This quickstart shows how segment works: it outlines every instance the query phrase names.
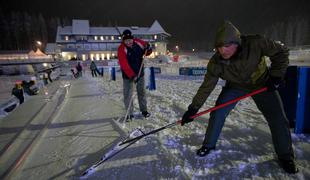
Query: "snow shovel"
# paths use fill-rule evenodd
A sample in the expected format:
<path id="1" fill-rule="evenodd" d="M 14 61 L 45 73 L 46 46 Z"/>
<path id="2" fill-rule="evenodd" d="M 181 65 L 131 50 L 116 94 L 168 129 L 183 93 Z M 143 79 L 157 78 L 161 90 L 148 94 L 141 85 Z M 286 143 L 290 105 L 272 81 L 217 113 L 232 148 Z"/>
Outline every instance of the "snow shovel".
<path id="1" fill-rule="evenodd" d="M 198 113 L 190 117 L 194 119 L 195 118 L 203 115 L 216 110 L 224 107 L 237 102 L 248 97 L 258 94 L 267 90 L 267 87 L 263 87 L 263 88 L 256 90 L 250 93 L 240 97 L 234 99 L 227 102 L 211 108 L 204 111 Z M 175 122 L 174 122 L 159 128 L 151 131 L 147 133 L 145 133 L 137 137 L 124 141 L 119 145 L 121 145 L 132 142 L 132 141 L 136 141 L 151 134 L 153 134 L 168 128 L 170 128 L 176 125 L 181 124 L 181 121 L 183 120 L 179 120 Z"/>

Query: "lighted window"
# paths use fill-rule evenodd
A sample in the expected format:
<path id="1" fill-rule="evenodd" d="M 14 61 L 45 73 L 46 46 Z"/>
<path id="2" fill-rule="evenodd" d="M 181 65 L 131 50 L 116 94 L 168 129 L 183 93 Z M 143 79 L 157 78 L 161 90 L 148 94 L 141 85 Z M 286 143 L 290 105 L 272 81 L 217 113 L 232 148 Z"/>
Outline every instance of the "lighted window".
<path id="1" fill-rule="evenodd" d="M 154 35 L 154 39 L 156 40 L 157 39 L 157 35 Z"/>
<path id="2" fill-rule="evenodd" d="M 82 54 L 82 60 L 85 61 L 86 59 L 86 55 L 84 54 Z"/>
<path id="3" fill-rule="evenodd" d="M 107 60 L 110 60 L 110 54 L 107 54 Z"/>
<path id="4" fill-rule="evenodd" d="M 159 44 L 155 43 L 155 47 L 159 46 L 157 45 Z"/>
<path id="5" fill-rule="evenodd" d="M 96 54 L 96 60 L 100 60 L 100 55 L 98 54 Z"/>
<path id="6" fill-rule="evenodd" d="M 153 53 L 155 54 L 156 57 L 158 54 L 158 52 Z"/>
<path id="7" fill-rule="evenodd" d="M 122 39 L 121 36 L 118 36 L 118 39 L 121 40 Z"/>
<path id="8" fill-rule="evenodd" d="M 71 59 L 71 55 L 70 55 L 67 56 L 69 61 Z"/>
<path id="9" fill-rule="evenodd" d="M 102 53 L 101 55 L 101 59 L 104 60 L 105 58 L 105 54 Z"/>
<path id="10" fill-rule="evenodd" d="M 104 38 L 103 35 L 102 37 L 101 35 L 100 38 L 103 42 Z"/>
<path id="11" fill-rule="evenodd" d="M 93 60 L 94 60 L 94 54 L 90 54 L 90 59 Z"/>
<path id="12" fill-rule="evenodd" d="M 94 40 L 98 40 L 98 36 L 94 36 Z"/>
<path id="13" fill-rule="evenodd" d="M 68 41 L 69 41 L 69 36 L 65 36 L 65 40 Z"/>
<path id="14" fill-rule="evenodd" d="M 112 57 L 115 57 L 115 53 L 112 53 Z"/>

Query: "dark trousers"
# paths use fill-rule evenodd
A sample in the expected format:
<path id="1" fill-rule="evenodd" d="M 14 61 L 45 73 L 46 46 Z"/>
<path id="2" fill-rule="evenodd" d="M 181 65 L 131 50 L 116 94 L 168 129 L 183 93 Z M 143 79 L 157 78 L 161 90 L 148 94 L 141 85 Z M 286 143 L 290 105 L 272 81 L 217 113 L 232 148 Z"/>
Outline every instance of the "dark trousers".
<path id="1" fill-rule="evenodd" d="M 274 92 L 264 92 L 256 95 L 252 97 L 255 103 L 258 108 L 262 113 L 267 121 L 268 125 L 270 129 L 275 150 L 277 154 L 279 159 L 294 159 L 294 152 L 293 152 L 291 136 L 289 129 L 289 123 L 286 117 L 281 99 L 277 90 Z M 235 106 L 238 103 L 235 103 L 230 105 L 212 112 L 211 111 L 209 122 L 205 136 L 203 144 L 209 147 L 215 147 L 217 141 L 220 134 L 226 118 L 230 112 Z M 246 92 L 237 89 L 227 88 L 224 87 L 217 100 L 215 105 L 218 105 L 239 97 L 246 94 Z"/>
<path id="2" fill-rule="evenodd" d="M 144 77 L 141 77 L 136 84 L 134 81 L 129 79 L 123 78 L 123 91 L 125 108 L 128 109 L 129 106 L 131 107 L 129 111 L 129 114 L 133 114 L 133 101 L 131 101 L 131 105 L 130 105 L 130 101 L 133 95 L 134 85 L 136 86 L 136 87 L 138 98 L 139 107 L 141 112 L 146 111 L 147 111 L 147 102 L 145 94 L 145 82 Z"/>
<path id="3" fill-rule="evenodd" d="M 91 70 L 92 76 L 93 78 L 94 76 L 97 77 L 97 75 L 96 68 L 95 70 Z"/>

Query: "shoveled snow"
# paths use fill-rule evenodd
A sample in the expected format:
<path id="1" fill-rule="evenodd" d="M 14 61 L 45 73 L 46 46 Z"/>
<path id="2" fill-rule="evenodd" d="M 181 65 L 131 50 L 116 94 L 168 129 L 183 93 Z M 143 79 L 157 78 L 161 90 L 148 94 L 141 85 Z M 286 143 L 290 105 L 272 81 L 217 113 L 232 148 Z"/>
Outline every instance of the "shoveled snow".
<path id="1" fill-rule="evenodd" d="M 196 119 L 196 121 L 184 126 L 177 126 L 164 130 L 139 141 L 100 166 L 86 179 L 233 179 L 310 179 L 310 136 L 304 134 L 298 135 L 292 134 L 295 151 L 300 172 L 295 175 L 288 175 L 277 164 L 269 129 L 262 115 L 258 110 L 252 100 L 248 98 L 240 102 L 227 118 L 215 151 L 203 158 L 197 157 L 195 153 L 202 143 L 209 118 L 208 114 Z M 194 96 L 202 81 L 202 77 L 193 77 L 157 75 L 156 79 L 157 91 L 147 91 L 148 109 L 152 115 L 147 119 L 143 119 L 139 113 L 137 98 L 134 99 L 135 114 L 136 118 L 130 122 L 124 123 L 122 118 L 126 113 L 123 106 L 122 81 L 119 75 L 116 82 L 110 81 L 106 78 L 91 78 L 89 74 L 81 79 L 73 81 L 67 98 L 62 106 L 61 111 L 53 121 L 53 127 L 48 130 L 27 159 L 20 172 L 11 179 L 79 179 L 81 173 L 97 161 L 117 143 L 138 127 L 147 132 L 179 120 Z M 218 84 L 201 110 L 212 108 L 222 87 Z M 91 91 L 93 96 L 88 96 Z M 100 105 L 105 101 L 105 106 Z M 74 90 L 75 86 L 80 88 Z"/>

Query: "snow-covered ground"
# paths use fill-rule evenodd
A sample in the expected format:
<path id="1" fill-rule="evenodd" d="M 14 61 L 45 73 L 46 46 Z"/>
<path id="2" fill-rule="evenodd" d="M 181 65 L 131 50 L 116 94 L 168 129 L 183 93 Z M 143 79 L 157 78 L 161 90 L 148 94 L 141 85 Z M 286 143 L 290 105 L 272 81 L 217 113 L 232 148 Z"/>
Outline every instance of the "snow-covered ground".
<path id="1" fill-rule="evenodd" d="M 125 113 L 123 105 L 122 82 L 119 75 L 116 82 L 109 81 L 108 77 L 91 78 L 89 74 L 80 79 L 69 81 L 71 85 L 63 102 L 59 105 L 58 110 L 49 126 L 44 132 L 29 154 L 20 168 L 13 174 L 12 179 L 79 179 L 82 172 L 98 160 L 130 132 L 139 127 L 146 132 L 151 130 L 179 120 L 202 82 L 202 77 L 192 77 L 157 75 L 156 80 L 157 90 L 147 93 L 148 108 L 152 116 L 145 120 L 139 115 L 137 97 L 134 101 L 136 118 L 130 122 L 124 123 L 122 117 Z M 237 107 L 231 112 L 226 121 L 215 151 L 203 158 L 198 158 L 195 153 L 202 143 L 209 116 L 205 115 L 196 119 L 196 121 L 184 126 L 177 126 L 164 130 L 139 141 L 125 150 L 99 166 L 94 173 L 86 177 L 86 179 L 229 179 L 242 179 L 246 178 L 255 179 L 310 179 L 310 136 L 292 134 L 297 161 L 300 172 L 295 175 L 288 175 L 277 164 L 269 130 L 266 122 L 252 100 L 248 98 L 238 103 Z M 205 110 L 213 106 L 221 88 L 219 84 L 201 110 Z"/>

